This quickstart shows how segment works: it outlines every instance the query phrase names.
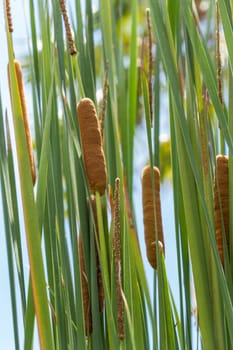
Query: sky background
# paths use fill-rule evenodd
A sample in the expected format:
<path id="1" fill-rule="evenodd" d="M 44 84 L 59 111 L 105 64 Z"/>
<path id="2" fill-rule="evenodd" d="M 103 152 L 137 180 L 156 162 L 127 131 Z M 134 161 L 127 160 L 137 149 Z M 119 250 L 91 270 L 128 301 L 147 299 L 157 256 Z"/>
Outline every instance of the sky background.
<path id="1" fill-rule="evenodd" d="M 2 208 L 1 191 L 0 194 L 0 274 L 1 272 L 0 286 L 0 349 L 9 350 L 14 350 L 13 328 L 12 323 L 10 293 L 6 249 L 4 226 Z M 165 181 L 161 188 L 162 210 L 165 239 L 167 274 L 178 306 L 178 300 L 176 256 L 173 208 L 173 202 L 172 187 L 170 181 Z M 139 237 L 148 280 L 151 293 L 153 289 L 153 271 L 146 259 L 142 216 L 141 195 L 141 171 L 147 160 L 147 153 L 144 152 L 147 148 L 145 133 L 145 125 L 139 126 L 136 134 L 135 151 L 135 174 L 134 190 L 135 208 Z M 16 0 L 12 2 L 12 14 L 14 26 L 13 40 L 14 44 L 16 58 L 21 59 L 23 55 L 28 51 L 28 40 L 26 24 L 29 18 L 28 9 L 29 8 L 28 1 Z M 0 88 L 3 106 L 3 111 L 7 110 L 10 120 L 12 140 L 13 140 L 13 132 L 9 99 L 7 76 L 7 61 L 8 63 L 6 40 L 4 15 L 3 14 L 3 1 L 1 1 L 0 8 Z M 162 101 L 162 112 L 167 118 L 162 118 L 163 122 L 161 129 L 161 134 L 166 135 L 169 129 L 168 120 L 168 113 L 165 97 Z M 25 262 L 25 274 L 28 274 L 29 266 Z M 24 252 L 27 256 L 25 240 L 23 236 Z M 34 349 L 39 348 L 36 340 L 35 342 Z M 29 103 L 29 114 L 33 114 L 30 110 L 30 100 Z M 21 218 L 22 225 L 22 208 L 20 208 Z M 30 98 L 30 91 L 27 87 L 27 91 Z M 23 344 L 23 339 L 21 339 L 21 349 Z M 69 5 L 73 1 L 68 1 Z"/>

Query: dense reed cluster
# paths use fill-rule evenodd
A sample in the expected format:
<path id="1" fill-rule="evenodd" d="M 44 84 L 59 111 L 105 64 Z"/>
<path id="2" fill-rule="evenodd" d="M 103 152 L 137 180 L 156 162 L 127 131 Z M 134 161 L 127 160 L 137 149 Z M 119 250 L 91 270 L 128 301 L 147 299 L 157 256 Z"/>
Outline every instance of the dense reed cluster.
<path id="1" fill-rule="evenodd" d="M 233 110 L 232 3 L 221 0 L 215 2 L 193 1 L 145 1 L 115 2 L 111 0 L 100 0 L 94 10 L 92 1 L 81 2 L 30 0 L 30 21 L 28 26 L 30 54 L 24 59 L 30 90 L 26 87 L 13 34 L 13 24 L 10 1 L 5 0 L 4 4 L 8 53 L 8 74 L 11 109 L 0 101 L 0 176 L 8 267 L 10 284 L 15 348 L 19 350 L 22 343 L 25 349 L 33 349 L 33 342 L 38 342 L 41 349 L 136 349 L 193 349 L 216 350 L 233 348 L 233 290 L 232 227 L 233 151 Z M 223 66 L 220 39 L 225 36 L 229 65 Z M 166 142 L 161 138 L 161 126 L 166 129 Z M 172 193 L 166 208 L 167 187 Z M 170 179 L 164 175 L 164 168 L 169 168 Z M 38 332 L 34 332 L 34 322 L 38 328 Z M 217 32 L 213 36 L 213 24 Z M 34 333 L 39 335 L 34 341 Z"/>

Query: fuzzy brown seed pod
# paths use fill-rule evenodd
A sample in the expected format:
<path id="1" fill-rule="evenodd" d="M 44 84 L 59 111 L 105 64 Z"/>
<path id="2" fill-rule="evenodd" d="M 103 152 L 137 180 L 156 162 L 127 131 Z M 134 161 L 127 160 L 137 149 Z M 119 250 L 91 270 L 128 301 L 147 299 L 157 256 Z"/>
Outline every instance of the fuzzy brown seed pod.
<path id="1" fill-rule="evenodd" d="M 12 20 L 11 11 L 10 0 L 6 0 L 5 3 L 6 9 L 7 21 L 9 32 L 12 33 L 13 31 L 13 24 Z"/>
<path id="2" fill-rule="evenodd" d="M 15 60 L 14 59 L 14 63 L 17 81 L 19 94 L 20 98 L 21 106 L 23 117 L 24 126 L 28 151 L 30 164 L 31 173 L 33 185 L 35 184 L 36 178 L 36 173 L 34 160 L 33 147 L 32 139 L 30 130 L 28 114 L 26 100 L 24 86 L 22 71 L 21 65 L 19 61 Z M 10 84 L 10 80 L 9 65 L 8 66 L 8 72 L 9 86 L 11 86 Z"/>
<path id="3" fill-rule="evenodd" d="M 160 173 L 158 167 L 153 167 L 154 185 L 154 191 L 153 191 L 151 171 L 151 167 L 149 165 L 144 167 L 142 174 L 142 189 L 143 211 L 144 231 L 147 254 L 148 261 L 155 270 L 157 267 L 156 244 L 156 227 L 157 225 L 157 232 L 158 240 L 160 243 L 160 249 L 162 246 L 163 252 L 165 252 L 163 232 L 162 223 L 161 211 L 160 194 Z M 156 213 L 156 225 L 155 224 L 155 220 L 154 213 Z M 155 201 L 155 211 L 154 208 L 154 199 Z"/>
<path id="4" fill-rule="evenodd" d="M 214 209 L 215 229 L 216 241 L 218 250 L 222 264 L 224 265 L 224 249 L 223 238 L 225 235 L 227 246 L 229 248 L 229 186 L 228 163 L 228 156 L 218 155 L 216 158 L 216 165 L 214 183 Z"/>
<path id="5" fill-rule="evenodd" d="M 87 98 L 83 98 L 77 105 L 77 113 L 80 130 L 81 141 L 82 145 L 84 161 L 85 168 L 87 177 L 91 192 L 94 193 L 97 191 L 101 195 L 103 195 L 106 189 L 107 181 L 106 168 L 101 135 L 100 129 L 99 122 L 96 111 L 95 106 L 91 99 Z"/>
<path id="6" fill-rule="evenodd" d="M 65 26 L 66 34 L 69 46 L 70 52 L 71 55 L 75 55 L 77 52 L 74 41 L 68 16 L 66 6 L 66 1 L 64 0 L 59 0 L 60 7 L 64 22 Z"/>
<path id="7" fill-rule="evenodd" d="M 79 253 L 80 263 L 81 280 L 82 290 L 83 310 L 84 310 L 85 331 L 86 336 L 89 336 L 92 332 L 92 320 L 91 305 L 88 287 L 88 283 L 85 266 L 84 255 L 82 239 L 81 235 L 80 233 L 78 240 Z"/>

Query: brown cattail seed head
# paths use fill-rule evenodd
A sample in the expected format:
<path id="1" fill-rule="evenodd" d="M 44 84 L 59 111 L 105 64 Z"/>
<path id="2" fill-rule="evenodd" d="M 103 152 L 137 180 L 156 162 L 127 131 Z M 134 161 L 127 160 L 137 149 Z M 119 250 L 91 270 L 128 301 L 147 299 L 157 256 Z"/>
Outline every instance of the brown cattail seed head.
<path id="1" fill-rule="evenodd" d="M 80 265 L 81 280 L 82 290 L 83 310 L 84 311 L 85 331 L 86 336 L 90 335 L 92 331 L 92 319 L 91 306 L 89 293 L 88 286 L 88 281 L 86 273 L 84 257 L 83 245 L 82 240 L 81 234 L 80 233 L 78 240 L 79 251 Z"/>
<path id="2" fill-rule="evenodd" d="M 156 247 L 156 227 L 157 225 L 157 236 L 163 247 L 163 252 L 165 251 L 164 246 L 164 240 L 163 233 L 161 212 L 160 193 L 160 174 L 159 170 L 156 166 L 151 170 L 151 166 L 147 166 L 143 168 L 142 177 L 142 189 L 143 211 L 144 231 L 147 254 L 148 261 L 155 270 L 157 268 Z M 152 170 L 154 181 L 154 192 L 153 189 L 153 184 L 152 179 L 151 172 Z M 155 225 L 155 220 L 154 213 L 156 216 L 156 223 Z M 155 201 L 155 207 L 153 206 Z"/>
<path id="3" fill-rule="evenodd" d="M 91 192 L 94 193 L 97 191 L 102 195 L 105 191 L 107 183 L 106 167 L 101 135 L 100 130 L 99 122 L 96 111 L 95 106 L 91 99 L 87 98 L 83 98 L 77 105 L 77 111 L 82 147 L 83 151 L 84 163 L 87 177 Z"/>
<path id="4" fill-rule="evenodd" d="M 6 5 L 6 9 L 7 21 L 9 32 L 12 33 L 13 31 L 13 24 L 12 20 L 11 11 L 10 0 L 6 0 L 5 5 Z"/>
<path id="5" fill-rule="evenodd" d="M 69 46 L 70 52 L 71 55 L 75 55 L 77 52 L 74 41 L 68 16 L 66 6 L 66 1 L 64 0 L 59 0 L 61 12 L 62 14 L 65 26 L 66 34 Z"/>
<path id="6" fill-rule="evenodd" d="M 215 227 L 216 241 L 218 250 L 222 264 L 224 265 L 224 252 L 223 237 L 225 236 L 227 244 L 227 247 L 229 247 L 229 186 L 228 163 L 228 156 L 218 155 L 216 158 L 216 165 L 214 183 L 214 211 Z"/>
<path id="7" fill-rule="evenodd" d="M 34 160 L 33 147 L 32 139 L 30 130 L 28 114 L 25 94 L 23 78 L 21 65 L 19 61 L 15 60 L 14 59 L 14 63 L 17 81 L 19 94 L 20 98 L 22 112 L 24 125 L 25 132 L 28 151 L 30 164 L 31 173 L 33 185 L 35 184 L 36 178 L 36 173 Z M 10 80 L 9 65 L 8 67 L 8 72 L 9 84 L 10 86 Z"/>

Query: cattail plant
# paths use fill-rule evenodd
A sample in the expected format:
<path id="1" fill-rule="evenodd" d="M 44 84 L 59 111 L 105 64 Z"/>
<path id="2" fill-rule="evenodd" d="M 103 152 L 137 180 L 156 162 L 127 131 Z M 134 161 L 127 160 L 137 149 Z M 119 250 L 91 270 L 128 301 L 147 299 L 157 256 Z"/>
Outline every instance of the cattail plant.
<path id="1" fill-rule="evenodd" d="M 155 270 L 157 267 L 156 242 L 156 238 L 157 236 L 160 247 L 165 251 L 164 244 L 164 240 L 163 233 L 161 212 L 160 193 L 160 173 L 158 167 L 153 167 L 153 170 L 149 165 L 144 167 L 142 174 L 142 189 L 143 211 L 144 231 L 148 261 Z M 152 175 L 154 180 L 152 182 Z M 156 220 L 154 219 L 156 214 Z M 153 175 L 151 173 L 152 171 Z"/>
<path id="2" fill-rule="evenodd" d="M 233 65 L 231 18 L 232 10 L 231 1 L 218 0 L 216 39 L 213 30 L 215 1 L 128 1 L 126 6 L 116 6 L 114 1 L 99 0 L 97 13 L 91 5 L 95 1 L 74 1 L 72 19 L 69 15 L 68 0 L 48 1 L 30 1 L 27 37 L 32 44 L 31 51 L 21 53 L 27 57 L 35 120 L 35 132 L 38 137 L 40 178 L 37 189 L 33 191 L 26 164 L 33 164 L 32 141 L 26 143 L 24 127 L 26 110 L 23 83 L 19 78 L 17 63 L 12 62 L 19 52 L 14 36 L 9 33 L 13 28 L 10 11 L 10 0 L 4 0 L 7 54 L 3 37 L 1 54 L 9 57 L 14 131 L 16 148 L 11 150 L 3 111 L 8 108 L 6 100 L 0 101 L 0 179 L 1 195 L 0 216 L 4 226 L 8 268 L 8 274 L 1 273 L 2 285 L 9 285 L 12 308 L 12 325 L 4 325 L 13 329 L 12 343 L 4 342 L 4 330 L 1 334 L 0 348 L 4 348 L 3 342 L 16 349 L 25 341 L 24 348 L 29 349 L 39 342 L 41 349 L 187 349 L 232 349 L 233 339 L 232 274 L 228 266 L 230 214 L 231 179 L 226 157 L 218 155 L 214 183 L 212 173 L 212 155 L 218 143 L 222 154 L 232 154 L 233 114 L 233 81 L 231 69 Z M 138 187 L 138 165 L 147 147 L 151 166 L 145 167 L 142 174 L 142 191 L 145 240 L 148 260 L 155 271 L 144 266 L 140 251 L 141 239 L 137 240 L 137 226 L 141 226 L 140 217 L 137 213 Z M 158 157 L 163 165 L 171 164 L 172 182 L 167 181 L 164 200 L 167 205 L 166 219 L 169 226 L 171 258 L 163 262 L 165 247 L 162 224 L 160 194 L 160 170 L 152 165 L 158 164 Z M 96 112 L 96 101 L 84 98 L 77 101 L 76 96 L 96 96 L 103 76 L 103 97 L 98 116 Z M 223 67 L 223 53 L 219 51 L 219 22 L 223 29 L 229 63 Z M 169 141 L 160 145 L 161 120 Z M 215 262 L 214 250 L 220 254 L 219 263 L 224 263 L 225 275 Z M 13 161 L 16 151 L 20 182 L 15 175 Z M 73 105 L 76 109 L 77 129 L 73 125 Z M 68 56 L 76 54 L 75 37 L 78 41 L 78 58 Z M 74 131 L 78 131 L 80 151 L 77 147 Z M 24 269 L 27 259 L 31 270 L 25 275 Z M 208 12 L 205 23 L 200 23 L 197 13 L 204 18 Z M 190 278 L 195 290 L 195 302 L 190 285 Z M 4 79 L 0 79 L 0 89 L 4 88 Z M 202 96 L 202 85 L 208 95 Z M 107 184 L 112 186 L 107 197 Z M 110 216 L 112 220 L 110 232 L 108 222 Z M 54 19 L 57 35 L 51 35 L 54 31 Z M 38 328 L 32 327 L 34 318 Z M 171 161 L 163 157 L 169 154 Z M 36 44 L 41 39 L 41 48 Z M 109 113 L 106 120 L 106 105 Z M 106 164 L 110 171 L 107 177 Z M 32 3 L 37 5 L 33 12 Z"/>
<path id="3" fill-rule="evenodd" d="M 214 183 L 214 213 L 215 227 L 216 241 L 218 250 L 222 264 L 224 265 L 224 236 L 228 247 L 229 247 L 229 186 L 228 163 L 228 156 L 218 155 L 216 158 L 216 165 Z"/>
<path id="4" fill-rule="evenodd" d="M 84 162 L 86 173 L 87 179 L 92 193 L 99 192 L 100 195 L 103 195 L 106 189 L 107 181 L 106 169 L 105 160 L 100 129 L 99 122 L 96 111 L 95 106 L 92 100 L 88 98 L 84 98 L 77 104 L 77 112 L 80 131 L 81 140 L 83 152 Z"/>
<path id="5" fill-rule="evenodd" d="M 75 45 L 75 43 L 73 37 L 69 20 L 68 13 L 67 15 L 66 1 L 64 0 L 59 0 L 60 7 L 64 22 L 65 26 L 66 34 L 69 46 L 69 48 L 71 56 L 76 54 L 77 52 Z"/>
<path id="6" fill-rule="evenodd" d="M 23 118 L 24 126 L 26 137 L 28 151 L 30 164 L 31 173 L 33 185 L 35 184 L 36 178 L 36 173 L 34 159 L 33 148 L 33 144 L 30 130 L 28 113 L 27 108 L 25 93 L 23 78 L 21 65 L 19 61 L 14 59 L 14 63 L 17 80 L 18 88 L 20 99 Z M 8 67 L 8 72 L 9 86 L 10 84 L 10 80 L 9 65 Z"/>
<path id="7" fill-rule="evenodd" d="M 6 10 L 7 20 L 8 28 L 10 33 L 14 32 L 13 31 L 13 24 L 12 20 L 11 9 L 10 0 L 6 0 L 5 3 Z"/>

